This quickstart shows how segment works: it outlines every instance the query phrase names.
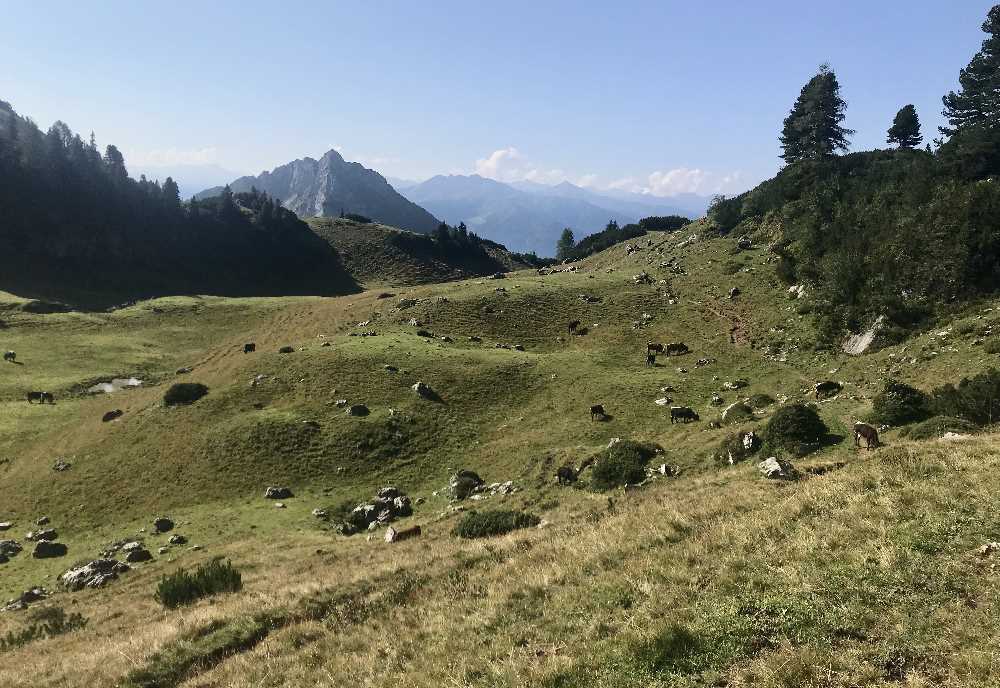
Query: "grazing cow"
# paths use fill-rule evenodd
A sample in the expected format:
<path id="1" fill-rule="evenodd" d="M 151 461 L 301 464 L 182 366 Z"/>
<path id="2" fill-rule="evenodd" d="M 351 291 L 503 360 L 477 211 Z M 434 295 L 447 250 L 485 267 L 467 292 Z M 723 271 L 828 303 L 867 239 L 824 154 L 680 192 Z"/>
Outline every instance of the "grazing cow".
<path id="1" fill-rule="evenodd" d="M 246 343 L 243 348 L 243 353 L 245 354 L 252 353 L 256 351 L 256 347 L 255 343 Z"/>
<path id="2" fill-rule="evenodd" d="M 604 407 L 600 404 L 590 406 L 590 412 L 592 420 L 602 419 L 600 420 L 606 419 L 606 413 Z"/>
<path id="3" fill-rule="evenodd" d="M 578 473 L 572 466 L 567 464 L 558 468 L 556 476 L 558 484 L 563 485 L 571 484 L 577 481 L 578 477 Z"/>
<path id="4" fill-rule="evenodd" d="M 684 423 L 701 420 L 699 416 L 694 410 L 689 407 L 671 407 L 670 412 L 670 416 L 671 424 L 678 422 L 684 422 Z"/>
<path id="5" fill-rule="evenodd" d="M 16 363 L 16 353 L 13 351 L 6 351 L 3 355 L 3 360 L 7 362 Z"/>
<path id="6" fill-rule="evenodd" d="M 647 353 L 646 360 L 646 367 L 655 367 L 656 358 L 656 354 L 652 353 Z"/>
<path id="7" fill-rule="evenodd" d="M 830 398 L 839 394 L 842 390 L 842 386 L 840 383 L 832 381 L 825 381 L 815 384 L 815 399 L 820 400 Z"/>
<path id="8" fill-rule="evenodd" d="M 578 320 L 574 320 L 568 323 L 568 334 L 575 334 L 582 323 Z"/>
<path id="9" fill-rule="evenodd" d="M 660 343 L 647 342 L 647 354 L 664 353 L 664 345 Z"/>
<path id="10" fill-rule="evenodd" d="M 668 356 L 685 354 L 690 351 L 689 347 L 683 343 L 668 343 L 665 347 L 664 351 Z"/>
<path id="11" fill-rule="evenodd" d="M 36 401 L 42 404 L 46 403 L 53 404 L 54 402 L 54 396 L 49 392 L 33 391 L 27 393 L 27 400 L 29 404 L 33 403 Z"/>
<path id="12" fill-rule="evenodd" d="M 856 422 L 853 427 L 856 448 L 860 448 L 860 441 L 863 437 L 866 441 L 866 445 L 868 449 L 876 448 L 880 446 L 877 429 L 872 426 L 864 423 Z"/>

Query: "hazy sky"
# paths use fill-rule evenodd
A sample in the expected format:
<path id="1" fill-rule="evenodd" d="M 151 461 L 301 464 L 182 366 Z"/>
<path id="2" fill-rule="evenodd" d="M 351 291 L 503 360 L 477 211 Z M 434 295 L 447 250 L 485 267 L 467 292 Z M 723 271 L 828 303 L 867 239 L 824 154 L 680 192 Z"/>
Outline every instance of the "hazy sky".
<path id="1" fill-rule="evenodd" d="M 782 0 L 690 2 L 442 2 L 293 2 L 13 2 L 0 2 L 0 97 L 45 128 L 58 118 L 85 135 L 94 130 L 100 144 L 117 143 L 132 166 L 214 165 L 249 174 L 334 147 L 390 177 L 424 178 L 438 173 L 479 173 L 504 180 L 569 181 L 658 193 L 740 191 L 773 174 L 779 166 L 777 137 L 782 121 L 804 83 L 825 60 L 834 67 L 849 105 L 846 125 L 856 130 L 854 150 L 884 146 L 885 131 L 899 106 L 914 102 L 929 140 L 940 122 L 941 95 L 957 86 L 958 73 L 981 44 L 980 25 L 992 3 L 983 1 L 845 0 L 835 3 Z"/>

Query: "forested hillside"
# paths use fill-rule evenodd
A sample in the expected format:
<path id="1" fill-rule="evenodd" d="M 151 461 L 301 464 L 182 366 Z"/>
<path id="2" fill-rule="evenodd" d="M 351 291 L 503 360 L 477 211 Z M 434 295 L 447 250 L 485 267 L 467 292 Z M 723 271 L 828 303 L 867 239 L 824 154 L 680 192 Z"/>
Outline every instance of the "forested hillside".
<path id="1" fill-rule="evenodd" d="M 0 243 L 0 289 L 93 305 L 158 294 L 191 292 L 239 295 L 308 293 L 319 294 L 345 293 L 357 289 L 340 266 L 335 252 L 292 213 L 256 190 L 185 205 L 180 201 L 177 184 L 169 177 L 162 183 L 130 178 L 121 151 L 109 144 L 102 155 L 92 134 L 88 143 L 61 121 L 44 133 L 29 119 L 19 116 L 8 103 L 0 101 Z"/>
<path id="2" fill-rule="evenodd" d="M 995 179 L 1000 170 L 1000 109 L 996 105 L 995 86 L 1000 68 L 1000 8 L 994 7 L 983 26 L 988 38 L 960 76 L 961 91 L 944 95 L 944 113 L 950 125 L 940 129 L 940 138 L 920 149 L 923 138 L 914 106 L 903 105 L 887 132 L 887 141 L 894 149 L 836 155 L 847 148 L 852 132 L 842 126 L 846 108 L 835 74 L 826 65 L 806 84 L 784 124 L 781 141 L 787 166 L 773 179 L 736 198 L 717 200 L 708 214 L 722 233 L 759 233 L 779 256 L 779 275 L 790 284 L 808 283 L 817 295 L 814 309 L 822 340 L 830 341 L 849 331 L 860 332 L 881 317 L 883 343 L 902 340 L 913 329 L 955 303 L 995 292 L 1000 282 L 1000 188 Z"/>

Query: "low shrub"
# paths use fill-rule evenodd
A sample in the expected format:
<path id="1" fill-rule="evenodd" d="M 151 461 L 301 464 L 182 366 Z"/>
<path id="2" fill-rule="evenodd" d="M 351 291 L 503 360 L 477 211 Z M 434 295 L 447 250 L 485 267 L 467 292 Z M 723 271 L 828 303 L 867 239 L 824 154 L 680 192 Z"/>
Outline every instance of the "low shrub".
<path id="1" fill-rule="evenodd" d="M 1000 415 L 1000 371 L 991 369 L 972 378 L 963 378 L 956 387 L 950 384 L 937 388 L 932 392 L 928 410 L 935 415 L 957 417 L 979 425 L 992 424 Z"/>
<path id="2" fill-rule="evenodd" d="M 874 422 L 897 426 L 926 419 L 930 414 L 928 410 L 929 398 L 925 393 L 911 386 L 891 379 L 886 384 L 882 392 L 876 395 L 873 401 L 873 407 L 871 418 Z"/>
<path id="3" fill-rule="evenodd" d="M 354 213 L 347 213 L 342 216 L 343 218 L 357 223 L 364 224 L 369 224 L 374 223 L 372 219 L 366 216 L 360 214 Z"/>
<path id="4" fill-rule="evenodd" d="M 964 419 L 944 416 L 935 416 L 929 419 L 905 428 L 900 432 L 901 436 L 914 440 L 922 440 L 939 438 L 948 432 L 963 434 L 972 434 L 979 430 L 978 426 Z"/>
<path id="5" fill-rule="evenodd" d="M 29 625 L 20 630 L 10 632 L 0 637 L 0 652 L 6 652 L 17 648 L 39 639 L 50 638 L 86 627 L 87 621 L 80 613 L 67 614 L 61 607 L 44 607 L 29 613 Z"/>
<path id="6" fill-rule="evenodd" d="M 799 456 L 809 452 L 820 445 L 828 431 L 827 427 L 814 408 L 803 404 L 792 404 L 781 408 L 770 418 L 764 432 L 766 452 L 775 454 L 786 452 Z"/>
<path id="7" fill-rule="evenodd" d="M 455 527 L 452 533 L 459 537 L 469 539 L 502 535 L 516 530 L 535 526 L 540 523 L 539 517 L 529 513 L 512 510 L 487 510 L 467 512 Z"/>
<path id="8" fill-rule="evenodd" d="M 988 354 L 995 355 L 1000 353 L 1000 338 L 991 338 L 985 342 L 984 347 L 984 351 Z"/>
<path id="9" fill-rule="evenodd" d="M 769 395 L 764 393 L 759 393 L 749 397 L 747 402 L 753 409 L 759 409 L 767 407 L 776 403 L 775 399 Z"/>
<path id="10" fill-rule="evenodd" d="M 743 437 L 744 433 L 740 432 L 725 436 L 719 444 L 714 452 L 712 457 L 717 464 L 722 466 L 735 464 L 743 461 L 747 459 L 760 448 L 758 446 L 754 446 L 747 450 L 743 443 Z M 760 444 L 758 439 L 757 445 Z"/>
<path id="11" fill-rule="evenodd" d="M 753 409 L 747 403 L 737 403 L 726 409 L 725 416 L 723 419 L 724 424 L 729 425 L 736 425 L 754 419 Z"/>
<path id="12" fill-rule="evenodd" d="M 596 455 L 592 469 L 591 486 L 594 490 L 603 491 L 618 486 L 638 483 L 645 479 L 645 466 L 657 452 L 657 446 L 624 440 L 614 444 Z"/>
<path id="13" fill-rule="evenodd" d="M 164 403 L 169 406 L 192 404 L 205 396 L 209 392 L 208 387 L 200 383 L 178 383 L 171 386 L 164 395 Z"/>
<path id="14" fill-rule="evenodd" d="M 238 570 L 228 561 L 217 558 L 205 564 L 199 565 L 192 573 L 182 569 L 161 578 L 154 596 L 164 607 L 171 608 L 189 604 L 201 598 L 225 592 L 235 592 L 242 589 L 242 577 Z"/>
<path id="15" fill-rule="evenodd" d="M 734 260 L 728 260 L 722 265 L 721 272 L 726 275 L 732 275 L 740 271 L 744 266 L 742 262 Z"/>

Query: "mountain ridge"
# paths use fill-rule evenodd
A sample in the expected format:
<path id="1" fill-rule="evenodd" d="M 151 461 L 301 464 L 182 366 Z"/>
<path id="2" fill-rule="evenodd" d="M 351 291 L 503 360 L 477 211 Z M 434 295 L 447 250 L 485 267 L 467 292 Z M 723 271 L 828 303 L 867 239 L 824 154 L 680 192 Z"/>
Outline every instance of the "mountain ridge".
<path id="1" fill-rule="evenodd" d="M 333 217 L 343 213 L 353 213 L 369 217 L 385 224 L 423 233 L 432 232 L 440 223 L 433 215 L 395 190 L 381 174 L 356 162 L 348 162 L 335 150 L 330 149 L 319 160 L 309 157 L 301 158 L 256 175 L 241 177 L 228 184 L 233 192 L 245 192 L 255 187 L 280 201 L 282 205 L 303 218 L 318 216 Z M 214 187 L 201 192 L 194 197 L 201 199 L 217 195 L 222 187 Z"/>

